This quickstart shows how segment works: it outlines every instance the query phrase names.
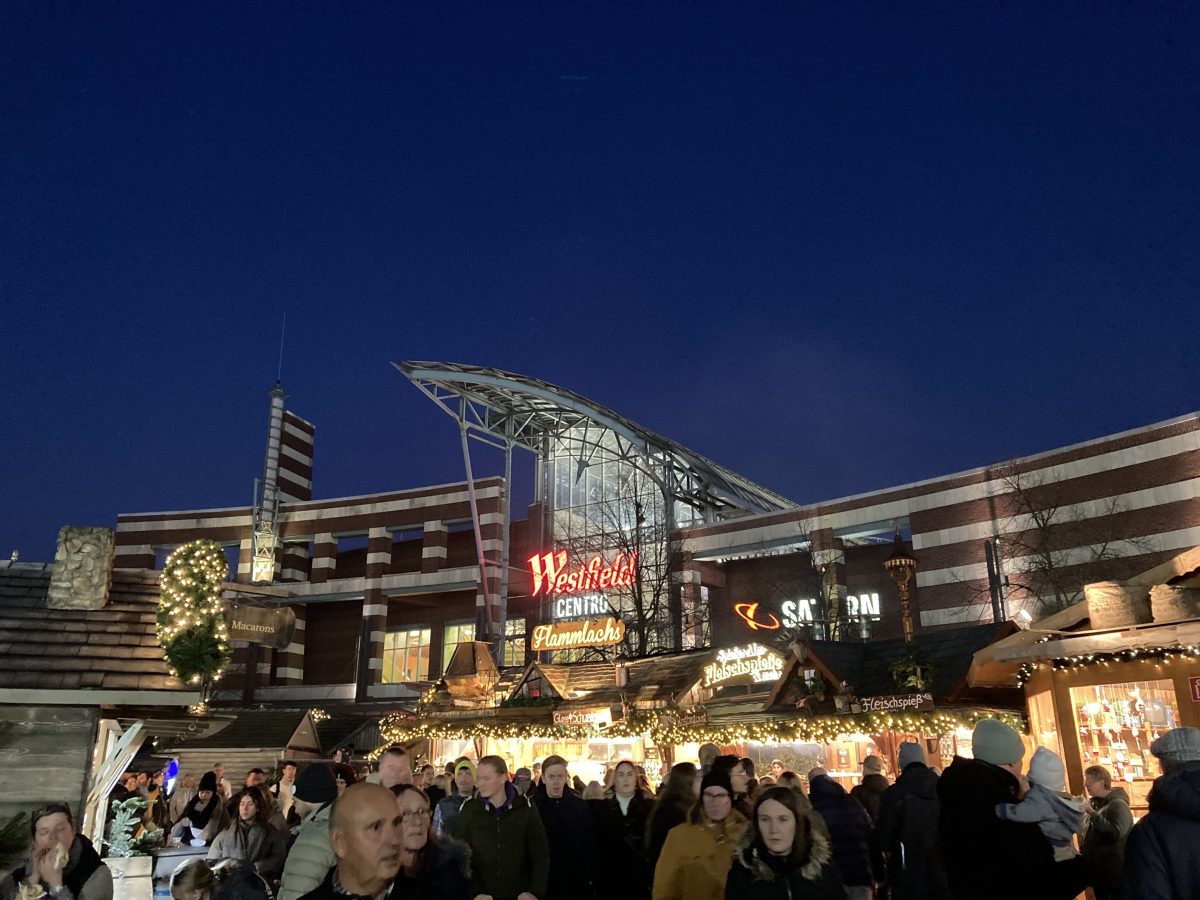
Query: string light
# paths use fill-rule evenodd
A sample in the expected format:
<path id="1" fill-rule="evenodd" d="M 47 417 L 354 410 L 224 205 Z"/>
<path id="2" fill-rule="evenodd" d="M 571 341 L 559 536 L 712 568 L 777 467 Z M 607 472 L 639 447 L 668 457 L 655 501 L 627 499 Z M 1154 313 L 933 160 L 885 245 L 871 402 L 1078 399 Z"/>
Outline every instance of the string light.
<path id="1" fill-rule="evenodd" d="M 314 724 L 318 724 L 331 718 L 330 714 L 321 708 L 311 708 L 309 711 L 309 715 Z"/>
<path id="2" fill-rule="evenodd" d="M 543 720 L 526 722 L 442 721 L 394 715 L 380 721 L 380 733 L 389 744 L 420 739 L 445 739 L 490 738 L 500 740 L 543 738 L 571 740 L 585 740 L 601 734 L 607 737 L 650 737 L 655 744 L 670 745 L 711 742 L 724 745 L 743 744 L 749 742 L 804 743 L 829 743 L 851 733 L 877 734 L 887 731 L 931 735 L 949 734 L 960 728 L 971 728 L 982 719 L 999 719 L 1020 732 L 1027 730 L 1024 717 L 1016 713 L 979 709 L 963 709 L 916 713 L 877 713 L 807 718 L 781 718 L 768 722 L 732 724 L 713 723 L 682 726 L 675 723 L 676 710 L 639 711 L 603 730 L 585 726 L 556 726 Z"/>
<path id="3" fill-rule="evenodd" d="M 1036 671 L 1048 667 L 1054 670 L 1069 670 L 1098 665 L 1106 666 L 1112 663 L 1139 662 L 1153 662 L 1160 663 L 1200 658 L 1200 647 L 1193 645 L 1179 645 L 1128 649 L 1111 652 L 1100 652 L 1053 658 L 1047 661 L 1025 662 L 1017 672 L 1017 687 L 1023 687 Z"/>
<path id="4" fill-rule="evenodd" d="M 199 540 L 181 546 L 167 557 L 160 581 L 160 597 L 156 620 L 158 641 L 164 652 L 170 673 L 181 681 L 206 686 L 221 675 L 230 658 L 230 650 L 222 600 L 222 585 L 228 577 L 228 563 L 222 548 L 212 540 Z"/>

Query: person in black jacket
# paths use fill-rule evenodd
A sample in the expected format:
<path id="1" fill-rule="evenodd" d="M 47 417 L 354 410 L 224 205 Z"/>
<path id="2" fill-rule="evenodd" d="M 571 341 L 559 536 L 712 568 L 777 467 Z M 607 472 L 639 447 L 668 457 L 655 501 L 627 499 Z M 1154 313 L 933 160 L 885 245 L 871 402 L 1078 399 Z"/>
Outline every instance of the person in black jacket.
<path id="1" fill-rule="evenodd" d="M 668 834 L 673 828 L 685 822 L 689 812 L 699 799 L 700 780 L 698 768 L 692 763 L 676 763 L 670 770 L 657 803 L 647 822 L 646 844 L 648 865 L 652 876 Z"/>
<path id="2" fill-rule="evenodd" d="M 726 900 L 843 900 L 846 895 L 834 864 L 829 839 L 814 824 L 801 795 L 788 787 L 769 787 L 758 796 L 751 811 L 750 825 L 743 833 L 725 888 Z"/>
<path id="3" fill-rule="evenodd" d="M 597 871 L 596 892 L 598 900 L 650 900 L 651 870 L 648 863 L 645 841 L 647 823 L 655 802 L 638 787 L 638 774 L 632 761 L 622 761 L 615 767 L 612 791 L 603 799 L 591 803 L 597 833 L 599 866 Z"/>
<path id="4" fill-rule="evenodd" d="M 1151 751 L 1161 762 L 1164 772 L 1154 783 L 1148 798 L 1149 812 L 1133 828 L 1127 839 L 1121 897 L 1127 900 L 1170 900 L 1200 897 L 1200 730 L 1191 726 L 1168 730 L 1151 745 Z"/>
<path id="5" fill-rule="evenodd" d="M 938 777 L 926 764 L 923 750 L 918 743 L 906 742 L 900 745 L 898 756 L 901 775 L 882 795 L 876 832 L 879 844 L 886 857 L 888 878 L 892 900 L 952 900 L 942 860 L 939 839 L 939 821 L 940 807 L 937 794 Z"/>
<path id="6" fill-rule="evenodd" d="M 1126 840 L 1133 824 L 1129 798 L 1123 788 L 1113 786 L 1110 772 L 1103 766 L 1090 766 L 1084 772 L 1084 785 L 1091 798 L 1085 806 L 1085 829 L 1081 845 L 1081 853 L 1088 867 L 1092 890 L 1098 900 L 1116 900 L 1119 892 Z"/>
<path id="7" fill-rule="evenodd" d="M 1005 724 L 992 718 L 978 721 L 972 736 L 973 759 L 956 757 L 938 781 L 940 846 L 949 884 L 954 897 L 975 900 L 1064 900 L 1076 897 L 1086 886 L 1086 874 L 1081 858 L 1055 864 L 1052 848 L 1036 824 L 1004 820 L 995 814 L 996 804 L 1018 802 L 1022 794 L 1020 776 L 1025 748 L 1019 735 Z"/>
<path id="8" fill-rule="evenodd" d="M 870 817 L 860 804 L 850 796 L 840 784 L 832 779 L 823 768 L 818 767 L 809 772 L 809 799 L 816 812 L 823 818 L 831 838 L 834 860 L 842 881 L 846 888 L 846 896 L 852 900 L 871 898 L 874 892 L 874 882 L 870 851 L 872 825 Z"/>
<path id="9" fill-rule="evenodd" d="M 470 900 L 471 892 L 468 861 L 470 853 L 464 844 L 449 838 L 438 838 L 433 832 L 430 800 L 427 795 L 413 784 L 396 784 L 391 789 L 396 796 L 401 818 L 401 868 L 394 882 L 390 896 L 391 900 Z"/>
<path id="10" fill-rule="evenodd" d="M 537 900 L 584 900 L 593 896 L 596 864 L 595 853 L 596 840 L 593 820 L 588 804 L 567 787 L 569 779 L 566 760 L 554 754 L 543 760 L 541 781 L 531 795 L 544 825 L 549 846 L 550 866 L 547 894 Z"/>

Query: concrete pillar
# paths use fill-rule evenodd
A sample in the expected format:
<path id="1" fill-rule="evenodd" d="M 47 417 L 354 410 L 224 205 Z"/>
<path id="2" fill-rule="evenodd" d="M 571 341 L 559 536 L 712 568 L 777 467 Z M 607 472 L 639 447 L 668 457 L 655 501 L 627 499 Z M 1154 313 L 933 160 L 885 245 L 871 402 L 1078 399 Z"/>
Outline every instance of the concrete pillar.
<path id="1" fill-rule="evenodd" d="M 368 686 L 381 683 L 384 638 L 386 629 L 387 606 L 382 589 L 382 579 L 390 565 L 392 552 L 392 536 L 386 527 L 371 527 L 369 531 L 363 609 L 363 625 L 360 652 L 365 654 L 365 663 L 360 660 L 360 695 Z"/>
<path id="2" fill-rule="evenodd" d="M 426 521 L 424 525 L 421 568 L 422 573 L 435 573 L 445 566 L 447 558 L 448 534 L 446 525 L 441 521 Z"/>
<path id="3" fill-rule="evenodd" d="M 315 536 L 310 578 L 310 583 L 324 583 L 335 576 L 337 549 L 337 541 L 331 533 L 320 533 Z"/>

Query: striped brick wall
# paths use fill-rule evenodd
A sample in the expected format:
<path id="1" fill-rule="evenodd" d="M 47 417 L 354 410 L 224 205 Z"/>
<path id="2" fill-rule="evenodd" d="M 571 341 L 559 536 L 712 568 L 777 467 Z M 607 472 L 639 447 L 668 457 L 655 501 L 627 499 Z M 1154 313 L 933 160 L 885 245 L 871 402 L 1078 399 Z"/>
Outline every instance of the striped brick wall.
<path id="1" fill-rule="evenodd" d="M 447 556 L 448 534 L 445 524 L 441 521 L 433 520 L 424 522 L 423 532 L 421 572 L 426 573 L 433 573 L 439 571 L 446 563 Z"/>
<path id="2" fill-rule="evenodd" d="M 1004 463 L 918 483 L 816 504 L 796 511 L 754 517 L 688 530 L 686 547 L 703 560 L 754 547 L 787 546 L 801 534 L 828 531 L 836 535 L 885 529 L 892 520 L 907 523 L 918 562 L 913 610 L 921 626 L 930 627 L 986 620 L 991 616 L 983 542 L 998 538 L 1006 548 L 1030 543 L 1036 531 L 1032 517 L 1022 508 L 1021 497 L 1034 512 L 1056 508 L 1064 543 L 1057 556 L 1062 576 L 1079 582 L 1127 577 L 1200 542 L 1200 415 L 1194 415 Z M 1033 600 L 1014 586 L 1032 560 L 1009 554 L 1003 563 L 1009 579 L 1010 614 Z M 1095 560 L 1102 547 L 1109 559 Z M 1023 485 L 1019 493 L 1013 491 L 1013 480 Z"/>
<path id="3" fill-rule="evenodd" d="M 392 552 L 392 538 L 387 526 L 374 526 L 369 529 L 368 538 L 367 559 L 363 605 L 363 633 L 369 652 L 367 660 L 367 685 L 379 684 L 382 679 L 382 665 L 387 616 L 387 603 L 383 593 L 382 580 L 390 565 Z"/>
<path id="4" fill-rule="evenodd" d="M 278 480 L 280 499 L 283 503 L 312 500 L 313 480 L 313 455 L 315 435 L 315 426 L 286 409 L 283 415 L 278 471 Z"/>

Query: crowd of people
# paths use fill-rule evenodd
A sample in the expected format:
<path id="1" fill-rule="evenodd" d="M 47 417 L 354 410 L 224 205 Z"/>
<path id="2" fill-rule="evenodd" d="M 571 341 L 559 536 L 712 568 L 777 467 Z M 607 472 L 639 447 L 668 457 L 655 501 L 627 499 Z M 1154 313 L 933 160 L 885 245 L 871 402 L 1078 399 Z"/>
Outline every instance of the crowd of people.
<path id="1" fill-rule="evenodd" d="M 1135 826 L 1127 796 L 1102 766 L 1084 772 L 1087 800 L 1066 794 L 1063 760 L 1041 747 L 1024 766 L 1025 744 L 1009 726 L 991 719 L 979 721 L 972 735 L 972 758 L 956 757 L 943 773 L 929 767 L 920 744 L 901 744 L 894 784 L 877 756 L 864 760 L 862 781 L 849 792 L 822 767 L 800 776 L 777 761 L 759 778 L 752 762 L 704 745 L 698 763 L 677 762 L 655 792 L 640 765 L 624 760 L 608 770 L 605 785 L 582 783 L 559 755 L 512 773 L 502 757 L 459 758 L 438 772 L 429 764 L 415 769 L 403 746 L 388 747 L 374 773 L 346 765 L 281 763 L 271 785 L 262 769 L 251 769 L 235 791 L 219 764 L 196 780 L 183 775 L 171 797 L 153 776 L 124 781 L 115 795 L 147 798 L 147 820 L 168 830 L 173 844 L 207 848 L 178 867 L 170 882 L 174 900 L 718 900 L 865 900 L 871 898 L 950 900 L 1068 900 L 1090 888 L 1096 898 L 1200 898 L 1200 728 L 1176 728 L 1159 737 L 1151 749 L 1164 769 L 1149 795 L 1149 811 Z M 113 877 L 64 804 L 51 804 L 32 815 L 33 844 L 28 863 L 3 882 L 0 900 L 112 900 Z"/>

